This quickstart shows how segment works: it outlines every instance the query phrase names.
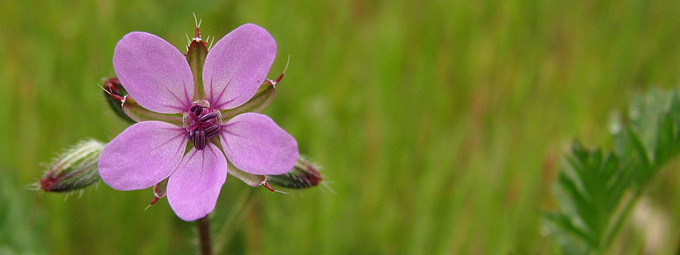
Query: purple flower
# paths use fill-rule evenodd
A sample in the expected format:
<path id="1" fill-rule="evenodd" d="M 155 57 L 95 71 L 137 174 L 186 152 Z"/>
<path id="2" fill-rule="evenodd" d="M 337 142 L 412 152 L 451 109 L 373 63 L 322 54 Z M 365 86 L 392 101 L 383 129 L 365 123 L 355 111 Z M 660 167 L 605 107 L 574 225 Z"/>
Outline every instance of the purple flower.
<path id="1" fill-rule="evenodd" d="M 267 116 L 252 112 L 242 113 L 230 119 L 223 119 L 220 111 L 236 108 L 251 99 L 263 83 L 276 55 L 276 42 L 266 30 L 256 25 L 246 24 L 229 33 L 215 44 L 205 58 L 202 69 L 192 74 L 192 70 L 185 56 L 168 42 L 152 34 L 141 32 L 133 32 L 124 36 L 116 46 L 113 58 L 113 66 L 121 82 L 129 94 L 138 104 L 151 111 L 164 114 L 181 114 L 184 122 L 182 126 L 161 121 L 141 121 L 127 128 L 105 147 L 98 163 L 100 174 L 105 183 L 117 190 L 134 190 L 148 188 L 168 178 L 167 195 L 170 206 L 181 219 L 191 221 L 205 216 L 214 209 L 220 190 L 226 179 L 228 165 L 227 160 L 237 168 L 249 173 L 259 175 L 274 175 L 286 173 L 294 167 L 298 158 L 297 141 Z M 195 82 L 204 84 L 202 92 L 195 88 Z"/>

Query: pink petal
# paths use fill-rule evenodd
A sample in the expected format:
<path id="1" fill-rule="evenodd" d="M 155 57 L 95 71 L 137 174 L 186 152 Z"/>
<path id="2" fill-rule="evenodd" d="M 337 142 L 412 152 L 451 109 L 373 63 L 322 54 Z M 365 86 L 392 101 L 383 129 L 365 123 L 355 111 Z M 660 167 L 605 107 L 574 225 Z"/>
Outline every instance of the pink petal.
<path id="1" fill-rule="evenodd" d="M 130 126 L 110 142 L 103 150 L 98 163 L 99 172 L 104 182 L 116 190 L 129 190 L 144 189 L 152 186 L 169 176 L 180 162 L 186 146 L 185 131 L 179 127 L 165 122 L 157 121 L 143 121 Z"/>
<path id="2" fill-rule="evenodd" d="M 220 134 L 222 146 L 229 161 L 236 167 L 248 173 L 262 175 L 274 175 L 286 173 L 292 169 L 296 163 L 298 158 L 298 149 L 296 140 L 289 134 L 277 125 L 272 119 L 267 116 L 262 114 L 249 112 L 238 115 L 230 120 L 223 126 Z"/>
<path id="3" fill-rule="evenodd" d="M 253 24 L 246 24 L 237 28 L 218 41 L 211 49 L 206 57 L 203 72 L 204 92 L 213 109 L 231 109 L 239 106 L 246 102 L 254 96 L 266 77 L 276 56 L 277 45 L 274 39 L 265 29 Z"/>
<path id="4" fill-rule="evenodd" d="M 114 51 L 113 64 L 115 71 L 123 86 L 132 98 L 142 106 L 152 111 L 163 113 L 180 113 L 189 108 L 193 99 L 194 89 L 193 76 L 185 56 L 175 47 L 159 37 L 148 33 L 140 32 L 133 32 L 124 36 L 118 43 Z"/>
<path id="5" fill-rule="evenodd" d="M 168 183 L 167 192 L 168 201 L 176 214 L 182 219 L 186 221 L 192 221 L 204 217 L 214 209 L 220 190 L 226 179 L 227 173 L 227 162 L 220 149 L 210 143 L 202 150 L 191 149 L 189 153 L 184 158 L 175 172 L 171 176 Z"/>

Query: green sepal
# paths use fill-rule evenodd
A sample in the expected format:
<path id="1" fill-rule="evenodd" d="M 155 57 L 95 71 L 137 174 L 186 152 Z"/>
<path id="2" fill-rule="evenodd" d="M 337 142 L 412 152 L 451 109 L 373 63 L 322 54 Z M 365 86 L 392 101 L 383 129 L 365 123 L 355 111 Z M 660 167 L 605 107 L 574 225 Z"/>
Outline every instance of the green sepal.
<path id="1" fill-rule="evenodd" d="M 118 116 L 130 124 L 136 123 L 136 121 L 127 116 L 121 107 L 121 103 L 124 98 L 128 93 L 122 86 L 118 78 L 116 77 L 111 77 L 103 81 L 103 94 L 105 97 L 108 104 L 111 108 L 116 114 Z"/>
<path id="2" fill-rule="evenodd" d="M 228 162 L 228 173 L 238 178 L 248 185 L 254 187 L 258 187 L 258 186 L 266 184 L 267 180 L 267 177 L 263 175 L 259 175 L 251 174 L 237 168 L 230 162 Z"/>
<path id="3" fill-rule="evenodd" d="M 204 91 L 203 87 L 202 78 L 203 67 L 208 51 L 206 43 L 202 41 L 200 37 L 197 37 L 192 39 L 187 51 L 186 56 L 188 62 L 192 72 L 194 81 L 194 96 L 193 100 L 196 101 L 204 98 Z"/>
<path id="4" fill-rule="evenodd" d="M 167 178 L 163 180 L 155 185 L 153 191 L 154 197 L 158 198 L 162 198 L 166 196 L 167 194 L 167 186 L 169 178 Z"/>
<path id="5" fill-rule="evenodd" d="M 135 100 L 128 95 L 125 99 L 122 105 L 122 109 L 128 117 L 137 122 L 146 121 L 150 121 L 154 120 L 167 122 L 181 127 L 183 124 L 183 116 L 179 114 L 166 114 L 154 112 L 147 109 L 138 104 Z"/>
<path id="6" fill-rule="evenodd" d="M 249 101 L 238 107 L 232 109 L 221 111 L 222 118 L 226 120 L 230 119 L 239 114 L 247 112 L 259 112 L 263 110 L 273 100 L 276 91 L 275 86 L 267 83 L 263 83 L 255 95 Z"/>
<path id="7" fill-rule="evenodd" d="M 248 185 L 253 187 L 257 187 L 261 185 L 265 185 L 267 180 L 266 176 L 262 175 L 257 175 L 248 173 L 241 170 L 236 167 L 228 160 L 227 161 L 228 165 L 227 170 L 228 173 L 238 178 Z M 208 141 L 220 149 L 225 157 L 227 158 L 218 136 Z"/>
<path id="8" fill-rule="evenodd" d="M 167 186 L 169 178 L 167 178 L 154 185 L 153 191 L 154 197 L 152 201 L 149 205 L 149 207 L 153 205 L 160 199 L 166 196 L 167 194 Z"/>

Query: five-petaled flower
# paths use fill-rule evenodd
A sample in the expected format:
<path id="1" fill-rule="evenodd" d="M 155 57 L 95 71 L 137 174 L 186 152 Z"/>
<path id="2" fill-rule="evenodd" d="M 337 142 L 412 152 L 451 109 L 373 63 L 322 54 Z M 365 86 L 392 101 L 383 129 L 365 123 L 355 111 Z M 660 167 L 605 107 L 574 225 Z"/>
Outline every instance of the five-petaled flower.
<path id="1" fill-rule="evenodd" d="M 236 108 L 251 99 L 263 83 L 276 55 L 276 42 L 266 30 L 253 24 L 246 24 L 229 33 L 215 44 L 205 57 L 202 71 L 193 74 L 187 59 L 178 49 L 159 37 L 145 32 L 133 32 L 124 36 L 115 47 L 113 65 L 118 77 L 130 96 L 141 106 L 151 111 L 164 114 L 182 114 L 184 124 L 180 126 L 162 121 L 143 121 L 130 126 L 115 138 L 104 148 L 98 164 L 101 177 L 109 186 L 119 190 L 132 190 L 148 188 L 168 178 L 167 195 L 170 206 L 181 219 L 191 221 L 205 216 L 214 209 L 220 190 L 226 179 L 228 165 L 227 160 L 237 168 L 251 174 L 262 175 L 274 175 L 286 173 L 296 164 L 298 157 L 297 141 L 266 115 L 250 112 L 240 114 L 230 119 L 223 119 L 220 111 Z M 203 93 L 196 93 L 194 75 L 202 75 Z"/>

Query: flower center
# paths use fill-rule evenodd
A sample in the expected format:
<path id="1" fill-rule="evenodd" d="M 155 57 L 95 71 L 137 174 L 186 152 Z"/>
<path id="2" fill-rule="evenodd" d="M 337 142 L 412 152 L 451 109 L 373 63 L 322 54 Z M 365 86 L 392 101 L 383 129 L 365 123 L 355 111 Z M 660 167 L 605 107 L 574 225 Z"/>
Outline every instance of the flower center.
<path id="1" fill-rule="evenodd" d="M 218 114 L 210 111 L 210 110 L 195 103 L 190 107 L 189 120 L 189 124 L 186 128 L 187 134 L 187 139 L 194 142 L 194 146 L 197 150 L 201 150 L 205 148 L 209 140 L 219 134 L 220 128 L 216 121 Z"/>

